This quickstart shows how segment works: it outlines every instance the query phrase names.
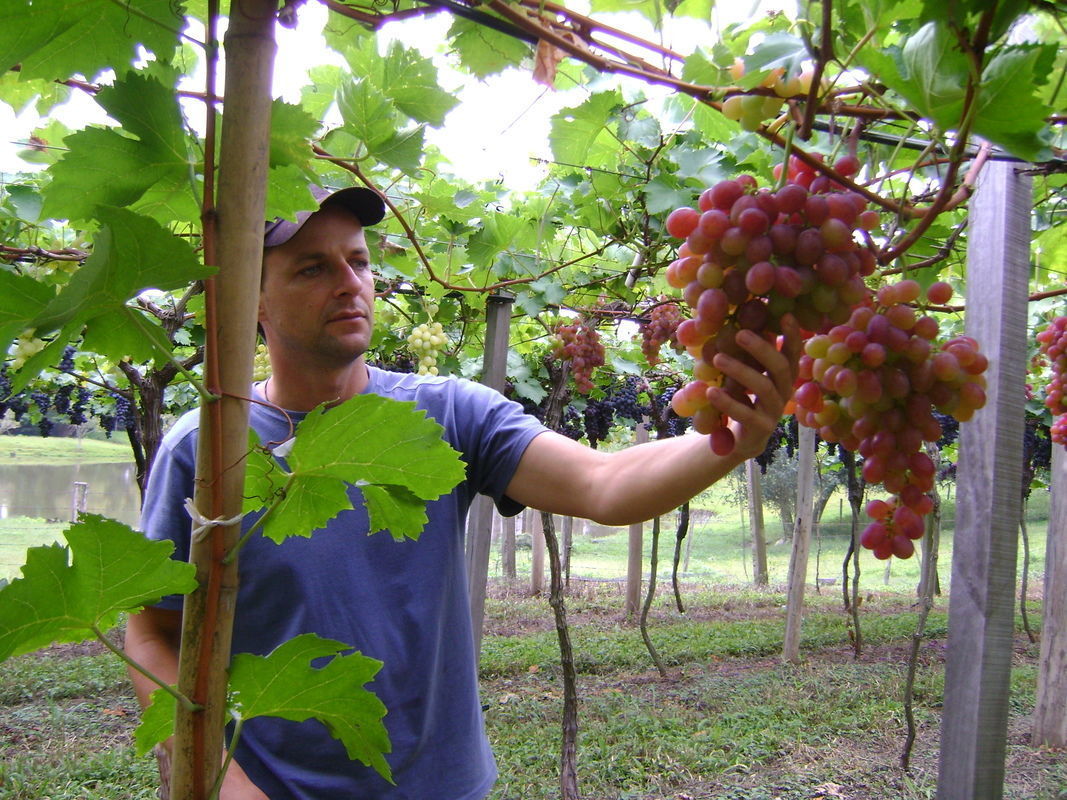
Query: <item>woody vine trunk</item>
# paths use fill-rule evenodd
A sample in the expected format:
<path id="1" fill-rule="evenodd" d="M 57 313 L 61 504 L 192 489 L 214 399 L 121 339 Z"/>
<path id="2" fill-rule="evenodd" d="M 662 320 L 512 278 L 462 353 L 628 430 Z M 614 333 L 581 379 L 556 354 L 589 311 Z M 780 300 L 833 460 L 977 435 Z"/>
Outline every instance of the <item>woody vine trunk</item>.
<path id="1" fill-rule="evenodd" d="M 226 41 L 225 117 L 221 140 L 217 213 L 217 275 L 206 288 L 208 341 L 205 356 L 205 386 L 214 399 L 202 403 L 194 503 L 200 515 L 209 520 L 230 520 L 240 515 L 248 437 L 248 393 L 252 375 L 270 130 L 271 79 L 276 49 L 273 31 L 276 0 L 242 0 L 231 4 Z M 240 523 L 208 526 L 202 536 L 193 536 L 190 558 L 197 567 L 198 589 L 185 600 L 180 663 L 179 689 L 199 706 L 197 711 L 178 710 L 171 793 L 174 798 L 207 798 L 217 780 L 222 753 L 227 671 L 237 590 L 237 562 L 223 563 L 240 534 Z"/>

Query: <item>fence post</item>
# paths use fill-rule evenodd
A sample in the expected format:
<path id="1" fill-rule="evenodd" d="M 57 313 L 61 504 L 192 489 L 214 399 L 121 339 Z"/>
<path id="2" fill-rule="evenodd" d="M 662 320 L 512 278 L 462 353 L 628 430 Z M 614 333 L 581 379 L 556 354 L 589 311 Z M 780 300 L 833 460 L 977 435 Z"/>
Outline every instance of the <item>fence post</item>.
<path id="1" fill-rule="evenodd" d="M 643 576 L 642 570 L 643 558 L 643 523 L 637 523 L 629 526 L 629 538 L 626 595 L 626 612 L 627 616 L 637 614 L 641 608 Z M 646 415 L 637 424 L 635 435 L 635 444 L 641 444 L 649 441 L 649 432 L 646 426 L 649 420 Z"/>
<path id="2" fill-rule="evenodd" d="M 87 508 L 87 498 L 88 482 L 75 481 L 72 485 L 71 511 L 70 520 L 72 523 L 78 520 L 79 513 L 84 513 Z"/>
<path id="3" fill-rule="evenodd" d="M 986 406 L 961 428 L 944 697 L 937 797 L 941 800 L 1000 800 L 1003 790 L 1015 606 L 1015 586 L 1024 423 L 1022 409 L 1027 355 L 1027 313 L 1032 192 L 1030 177 L 1016 173 L 1016 163 L 997 161 L 985 165 L 970 205 L 967 257 L 966 333 L 974 337 L 989 360 Z"/>
<path id="4" fill-rule="evenodd" d="M 468 591 L 475 651 L 480 651 L 488 575 L 493 511 L 493 502 L 483 495 L 477 495 L 468 513 L 466 549 L 468 576 Z M 485 346 L 483 357 L 482 383 L 498 391 L 504 391 L 511 305 L 514 299 L 508 294 L 493 294 L 487 300 Z"/>

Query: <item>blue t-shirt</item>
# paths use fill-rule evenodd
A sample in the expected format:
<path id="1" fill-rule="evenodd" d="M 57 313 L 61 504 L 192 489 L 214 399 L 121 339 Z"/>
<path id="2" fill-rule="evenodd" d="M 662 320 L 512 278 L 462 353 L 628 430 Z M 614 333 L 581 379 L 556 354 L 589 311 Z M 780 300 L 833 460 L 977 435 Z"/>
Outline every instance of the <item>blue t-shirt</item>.
<path id="1" fill-rule="evenodd" d="M 348 758 L 343 746 L 316 719 L 300 723 L 265 716 L 247 721 L 234 757 L 271 800 L 476 800 L 487 795 L 496 777 L 495 763 L 484 732 L 469 611 L 464 544 L 464 518 L 476 492 L 491 496 L 503 514 L 516 514 L 522 507 L 503 495 L 530 440 L 546 429 L 517 404 L 481 384 L 452 378 L 423 378 L 371 368 L 367 392 L 414 403 L 445 428 L 444 439 L 463 456 L 467 476 L 451 493 L 427 504 L 428 522 L 418 541 L 395 541 L 386 531 L 368 537 L 368 520 L 355 488 L 349 489 L 357 501 L 311 537 L 292 536 L 279 545 L 257 534 L 242 548 L 239 558 L 240 581 L 232 651 L 264 654 L 303 632 L 341 641 L 384 664 L 368 687 L 387 705 L 385 723 L 393 747 L 388 759 L 396 786 L 391 786 L 371 769 Z M 175 558 L 188 559 L 190 520 L 182 504 L 193 492 L 198 411 L 184 415 L 166 435 L 153 467 L 142 516 L 142 528 L 151 539 L 171 539 L 176 545 Z M 263 442 L 280 443 L 290 436 L 290 419 L 275 409 L 253 403 L 249 422 Z M 182 597 L 165 598 L 160 607 L 179 609 Z M 305 415 L 289 412 L 295 424 Z"/>

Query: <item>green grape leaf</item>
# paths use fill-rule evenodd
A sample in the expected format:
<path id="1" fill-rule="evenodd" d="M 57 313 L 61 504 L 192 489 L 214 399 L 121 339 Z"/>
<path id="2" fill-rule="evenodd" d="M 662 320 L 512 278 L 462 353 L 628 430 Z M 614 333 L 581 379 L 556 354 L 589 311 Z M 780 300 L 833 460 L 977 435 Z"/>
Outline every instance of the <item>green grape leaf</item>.
<path id="1" fill-rule="evenodd" d="M 364 687 L 380 669 L 381 662 L 356 652 L 342 654 L 350 647 L 341 642 L 321 638 L 313 634 L 302 634 L 280 645 L 266 657 L 244 653 L 234 656 L 230 670 L 229 691 L 232 714 L 239 719 L 269 716 L 298 721 L 314 718 L 322 722 L 333 736 L 342 742 L 350 758 L 373 768 L 384 778 L 391 781 L 391 771 L 384 757 L 392 748 L 382 719 L 387 709 L 376 696 Z M 312 660 L 331 658 L 322 668 L 312 667 Z"/>
<path id="2" fill-rule="evenodd" d="M 508 67 L 518 65 L 531 54 L 530 45 L 513 37 L 496 31 L 482 24 L 456 17 L 449 30 L 448 37 L 453 50 L 459 57 L 461 64 L 476 77 L 482 79 L 501 72 Z"/>
<path id="3" fill-rule="evenodd" d="M 506 250 L 530 248 L 535 244 L 536 228 L 525 219 L 512 214 L 492 214 L 485 217 L 482 227 L 470 236 L 467 251 L 473 263 L 480 266 L 491 266 L 499 254 Z"/>
<path id="4" fill-rule="evenodd" d="M 370 155 L 385 163 L 395 167 L 409 174 L 413 174 L 418 170 L 424 147 L 424 129 L 422 125 L 412 128 L 398 131 L 391 137 L 368 148 Z"/>
<path id="5" fill-rule="evenodd" d="M 70 151 L 49 169 L 53 179 L 46 192 L 44 213 L 46 217 L 88 221 L 97 205 L 128 206 L 138 200 L 149 188 L 160 181 L 187 186 L 191 164 L 180 111 L 174 90 L 150 75 L 132 72 L 99 92 L 96 99 L 102 108 L 121 125 L 121 131 L 113 128 L 86 128 L 67 137 L 64 142 Z"/>
<path id="6" fill-rule="evenodd" d="M 191 246 L 153 220 L 124 209 L 100 207 L 95 212 L 103 227 L 95 239 L 93 252 L 62 290 L 32 322 L 38 333 L 55 329 L 74 319 L 85 320 L 124 307 L 128 299 L 149 288 L 166 291 L 181 288 L 193 280 L 211 275 L 215 270 L 201 264 Z"/>
<path id="7" fill-rule="evenodd" d="M 308 535 L 343 510 L 353 508 L 345 483 L 362 488 L 370 519 L 370 533 L 388 529 L 394 538 L 417 538 L 425 523 L 425 502 L 448 492 L 464 477 L 464 466 L 457 453 L 442 438 L 442 427 L 408 402 L 400 402 L 370 394 L 360 394 L 331 409 L 317 408 L 299 424 L 294 442 L 286 454 L 288 470 L 277 464 L 277 471 L 256 456 L 251 464 L 254 482 L 246 485 L 245 496 L 274 497 L 283 485 L 284 497 L 268 514 L 263 524 L 263 535 L 279 542 L 292 535 Z"/>
<path id="8" fill-rule="evenodd" d="M 460 102 L 453 94 L 442 89 L 437 82 L 437 71 L 431 60 L 421 55 L 416 49 L 408 47 L 395 39 L 390 46 L 385 59 L 381 62 L 384 68 L 380 78 L 380 88 L 390 96 L 398 108 L 411 119 L 437 127 L 443 125 L 446 114 Z"/>
<path id="9" fill-rule="evenodd" d="M 1056 50 L 1055 45 L 1050 44 L 1043 47 L 1029 45 L 1005 48 L 990 60 L 984 69 L 978 109 L 974 122 L 973 132 L 1031 162 L 1051 160 L 1053 154 L 1043 136 L 1047 138 L 1046 120 L 1053 112 L 1035 94 L 1035 86 L 1044 82 L 1052 67 Z"/>
<path id="10" fill-rule="evenodd" d="M 452 94 L 443 90 L 437 82 L 437 71 L 431 60 L 398 41 L 392 42 L 384 56 L 378 55 L 376 38 L 367 37 L 345 48 L 345 55 L 354 74 L 362 77 L 371 92 L 379 95 L 413 120 L 438 127 L 443 123 L 445 115 L 459 102 Z"/>
<path id="11" fill-rule="evenodd" d="M 54 642 L 80 641 L 92 637 L 93 629 L 106 630 L 116 623 L 121 612 L 133 611 L 156 602 L 166 595 L 189 593 L 196 587 L 195 566 L 171 559 L 173 544 L 167 541 L 153 542 L 124 524 L 96 515 L 83 515 L 80 521 L 71 525 L 64 533 L 68 546 L 55 545 L 30 548 L 21 576 L 0 590 L 0 660 L 35 650 Z"/>
<path id="12" fill-rule="evenodd" d="M 80 349 L 101 354 L 116 362 L 126 357 L 137 363 L 143 363 L 154 360 L 158 365 L 169 360 L 174 350 L 161 325 L 153 316 L 139 308 L 123 305 L 92 318 L 87 322 Z"/>
<path id="13" fill-rule="evenodd" d="M 11 206 L 18 218 L 26 222 L 35 223 L 40 222 L 43 200 L 36 187 L 9 183 L 4 188 L 10 200 Z"/>
<path id="14" fill-rule="evenodd" d="M 65 79 L 79 73 L 91 79 L 105 69 L 132 63 L 141 56 L 138 52 L 138 44 L 159 55 L 168 54 L 177 46 L 179 32 L 184 25 L 183 3 L 172 0 L 138 0 L 127 7 L 125 2 L 90 3 L 77 0 L 17 0 L 5 3 L 0 15 L 0 72 L 6 72 L 17 64 L 21 64 L 21 75 L 26 78 Z"/>
<path id="15" fill-rule="evenodd" d="M 598 136 L 604 131 L 615 109 L 622 101 L 621 95 L 616 91 L 595 93 L 578 106 L 563 109 L 552 117 L 549 139 L 552 152 L 555 160 L 570 165 L 581 165 L 593 163 L 593 156 L 600 151 L 595 146 Z"/>
<path id="16" fill-rule="evenodd" d="M 168 691 L 160 688 L 153 691 L 150 696 L 150 704 L 142 711 L 140 723 L 134 733 L 135 751 L 138 756 L 143 756 L 174 734 L 177 705 L 177 699 Z"/>
<path id="17" fill-rule="evenodd" d="M 0 268 L 0 352 L 6 353 L 13 340 L 30 326 L 30 320 L 37 316 L 56 294 L 53 288 L 28 276 L 14 273 Z"/>
<path id="18" fill-rule="evenodd" d="M 250 429 L 249 451 L 245 463 L 246 467 L 244 489 L 243 513 L 248 514 L 270 505 L 283 491 L 288 475 L 261 442 L 255 431 Z"/>
<path id="19" fill-rule="evenodd" d="M 339 110 L 345 123 L 345 130 L 369 146 L 388 140 L 396 134 L 395 108 L 389 99 L 376 90 L 369 80 L 365 78 L 344 81 L 340 87 L 336 98 Z"/>
<path id="20" fill-rule="evenodd" d="M 344 79 L 344 74 L 341 67 L 332 64 L 312 66 L 308 71 L 309 84 L 303 87 L 301 94 L 301 107 L 306 111 L 318 119 L 322 119 L 333 102 L 337 91 Z"/>
<path id="21" fill-rule="evenodd" d="M 270 167 L 276 167 L 286 165 L 293 165 L 306 168 L 312 152 L 307 143 L 313 138 L 319 127 L 319 121 L 300 106 L 274 100 L 271 107 L 270 142 Z"/>
<path id="22" fill-rule="evenodd" d="M 934 120 L 943 130 L 959 125 L 969 72 L 968 59 L 959 50 L 954 36 L 946 26 L 931 22 L 925 25 L 906 41 L 901 51 L 902 77 L 905 82 L 898 88 L 922 115 Z"/>

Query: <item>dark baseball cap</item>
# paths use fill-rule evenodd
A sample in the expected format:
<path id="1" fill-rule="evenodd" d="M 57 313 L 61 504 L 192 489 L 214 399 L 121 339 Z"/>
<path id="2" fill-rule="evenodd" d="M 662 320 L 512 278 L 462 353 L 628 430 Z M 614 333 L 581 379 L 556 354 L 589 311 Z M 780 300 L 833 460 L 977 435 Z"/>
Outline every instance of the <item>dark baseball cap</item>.
<path id="1" fill-rule="evenodd" d="M 376 224 L 385 217 L 385 204 L 381 195 L 375 190 L 365 187 L 352 187 L 335 190 L 329 190 L 312 184 L 309 189 L 319 204 L 319 209 L 298 212 L 294 221 L 278 218 L 267 222 L 264 231 L 264 247 L 273 247 L 283 244 L 292 238 L 315 211 L 327 206 L 338 206 L 352 213 L 364 227 Z"/>

